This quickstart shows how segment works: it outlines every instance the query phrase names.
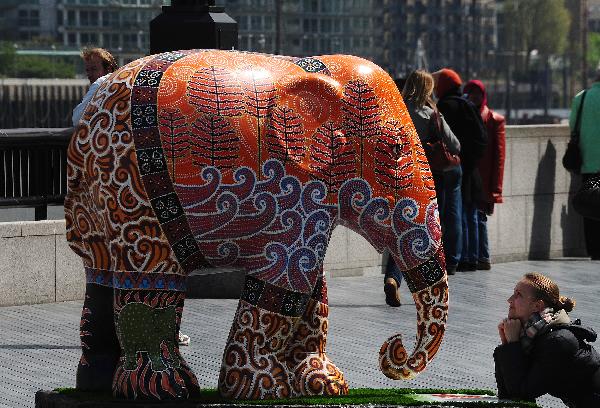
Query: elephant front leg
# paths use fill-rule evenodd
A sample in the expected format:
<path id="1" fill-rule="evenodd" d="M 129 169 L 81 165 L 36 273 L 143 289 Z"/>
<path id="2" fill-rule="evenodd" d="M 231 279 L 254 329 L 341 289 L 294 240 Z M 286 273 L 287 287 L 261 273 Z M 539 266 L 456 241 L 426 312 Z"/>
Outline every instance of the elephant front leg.
<path id="1" fill-rule="evenodd" d="M 293 379 L 285 360 L 285 350 L 294 326 L 298 320 L 298 315 L 305 306 L 308 296 L 275 286 L 247 275 L 244 288 L 224 352 L 219 379 L 219 390 L 222 396 L 233 399 L 281 399 L 293 396 L 291 385 Z"/>
<path id="2" fill-rule="evenodd" d="M 185 294 L 184 292 L 174 291 L 131 290 L 115 289 L 114 305 L 116 330 L 122 351 L 122 355 L 114 373 L 112 388 L 114 396 L 129 399 L 168 400 L 185 399 L 199 394 L 199 385 L 197 379 L 179 352 L 177 337 Z"/>
<path id="3" fill-rule="evenodd" d="M 344 395 L 348 393 L 348 386 L 343 374 L 331 361 L 325 353 L 326 342 L 328 327 L 328 310 L 327 289 L 325 277 L 319 279 L 302 317 L 296 327 L 286 351 L 286 358 L 288 366 L 294 375 L 293 389 L 296 396 L 315 395 Z"/>

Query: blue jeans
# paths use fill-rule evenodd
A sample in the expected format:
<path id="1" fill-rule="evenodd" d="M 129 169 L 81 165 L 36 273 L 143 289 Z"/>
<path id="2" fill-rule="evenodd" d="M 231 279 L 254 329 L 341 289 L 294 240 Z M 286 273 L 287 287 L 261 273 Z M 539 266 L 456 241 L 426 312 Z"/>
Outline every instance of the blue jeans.
<path id="1" fill-rule="evenodd" d="M 472 263 L 476 263 L 479 259 L 479 237 L 478 214 L 477 206 L 473 203 L 467 204 L 463 203 L 463 218 L 462 222 L 463 228 L 463 245 L 461 262 Z"/>
<path id="2" fill-rule="evenodd" d="M 459 262 L 461 258 L 462 248 L 462 200 L 461 193 L 462 169 L 460 165 L 440 174 L 434 175 L 440 220 L 442 227 L 442 238 L 446 260 L 446 264 L 450 266 L 456 266 Z"/>
<path id="3" fill-rule="evenodd" d="M 384 278 L 384 284 L 386 279 L 391 277 L 392 278 L 396 281 L 398 287 L 400 287 L 403 277 L 403 276 L 396 263 L 391 255 L 389 255 L 385 271 Z"/>
<path id="4" fill-rule="evenodd" d="M 490 257 L 488 240 L 487 223 L 487 215 L 485 212 L 478 210 L 477 213 L 478 220 L 479 246 L 478 260 L 484 262 L 490 262 Z"/>

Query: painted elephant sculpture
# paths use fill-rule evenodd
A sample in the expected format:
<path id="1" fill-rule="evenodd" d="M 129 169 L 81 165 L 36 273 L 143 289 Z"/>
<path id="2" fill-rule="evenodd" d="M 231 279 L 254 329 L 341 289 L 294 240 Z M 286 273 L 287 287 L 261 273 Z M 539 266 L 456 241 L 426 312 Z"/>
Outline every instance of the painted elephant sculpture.
<path id="1" fill-rule="evenodd" d="M 381 68 L 361 58 L 339 55 L 299 58 L 229 51 L 193 50 L 163 53 L 136 60 L 116 71 L 97 91 L 75 131 L 68 152 L 68 193 L 65 203 L 68 242 L 83 259 L 88 284 L 81 322 L 82 355 L 77 372 L 78 389 L 112 389 L 114 395 L 127 398 L 168 399 L 185 398 L 199 391 L 197 378 L 180 354 L 175 341 L 183 310 L 186 275 L 207 266 L 230 266 L 247 271 L 243 291 L 225 348 L 217 386 L 223 396 L 238 399 L 269 399 L 318 394 L 344 394 L 349 389 L 343 374 L 325 354 L 328 319 L 327 285 L 323 273 L 323 261 L 332 230 L 340 223 L 363 235 L 379 252 L 389 250 L 405 276 L 417 308 L 417 336 L 414 350 L 409 355 L 397 333 L 384 342 L 378 357 L 383 374 L 395 379 L 409 379 L 422 371 L 440 348 L 447 318 L 448 291 L 433 181 L 429 166 L 403 101 L 392 79 Z M 122 328 L 130 310 L 144 316 L 130 327 L 147 332 L 155 326 L 148 308 L 169 312 L 168 330 L 152 336 L 152 345 L 160 344 L 160 354 L 138 343 L 139 334 Z"/>

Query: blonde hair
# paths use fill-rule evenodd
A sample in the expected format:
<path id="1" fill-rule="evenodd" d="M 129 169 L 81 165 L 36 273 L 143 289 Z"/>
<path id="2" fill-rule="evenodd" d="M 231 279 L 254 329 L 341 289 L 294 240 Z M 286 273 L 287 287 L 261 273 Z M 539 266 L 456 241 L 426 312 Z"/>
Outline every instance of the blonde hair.
<path id="1" fill-rule="evenodd" d="M 409 74 L 402 91 L 402 95 L 405 100 L 410 100 L 415 104 L 417 108 L 421 108 L 426 105 L 433 108 L 434 104 L 433 100 L 431 96 L 434 88 L 434 81 L 431 74 L 422 70 L 415 70 Z"/>
<path id="2" fill-rule="evenodd" d="M 560 295 L 558 285 L 548 277 L 539 273 L 529 273 L 524 276 L 524 280 L 533 288 L 535 297 L 543 301 L 547 307 L 552 307 L 554 311 L 565 310 L 567 313 L 574 309 L 576 303 L 573 299 Z"/>
<path id="3" fill-rule="evenodd" d="M 118 67 L 117 63 L 115 59 L 111 53 L 105 49 L 101 48 L 84 48 L 81 52 L 81 57 L 84 61 L 88 61 L 94 56 L 98 57 L 101 61 L 104 68 L 105 69 L 110 72 L 114 72 Z"/>

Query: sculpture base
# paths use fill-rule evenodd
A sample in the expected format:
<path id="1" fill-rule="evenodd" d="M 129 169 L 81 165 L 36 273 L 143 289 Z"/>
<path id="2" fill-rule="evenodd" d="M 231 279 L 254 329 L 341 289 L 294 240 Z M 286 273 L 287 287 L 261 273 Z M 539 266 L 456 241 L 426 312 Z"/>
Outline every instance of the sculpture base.
<path id="1" fill-rule="evenodd" d="M 477 401 L 472 394 L 485 393 L 481 390 L 457 390 L 383 389 L 379 390 L 351 389 L 348 396 L 340 397 L 310 397 L 311 403 L 307 403 L 308 398 L 291 399 L 286 401 L 273 401 L 272 408 L 295 408 L 308 405 L 312 408 L 327 408 L 349 406 L 375 408 L 400 407 L 445 408 L 472 407 L 534 408 L 538 406 L 531 403 L 521 403 L 503 400 L 498 400 L 491 396 L 479 395 L 483 398 Z M 64 389 L 60 391 L 47 391 L 41 390 L 35 393 L 35 408 L 104 408 L 117 407 L 138 408 L 229 408 L 256 408 L 261 406 L 249 401 L 228 401 L 221 398 L 215 390 L 202 390 L 202 397 L 188 400 L 156 402 L 152 401 L 127 401 L 120 399 L 115 399 L 109 394 L 105 393 L 80 391 L 73 389 Z M 460 401 L 450 399 L 440 402 L 431 401 L 431 398 L 437 398 L 441 395 L 458 396 L 467 394 L 471 396 Z M 453 401 L 458 403 L 450 406 Z M 319 399 L 324 401 L 315 401 Z"/>

